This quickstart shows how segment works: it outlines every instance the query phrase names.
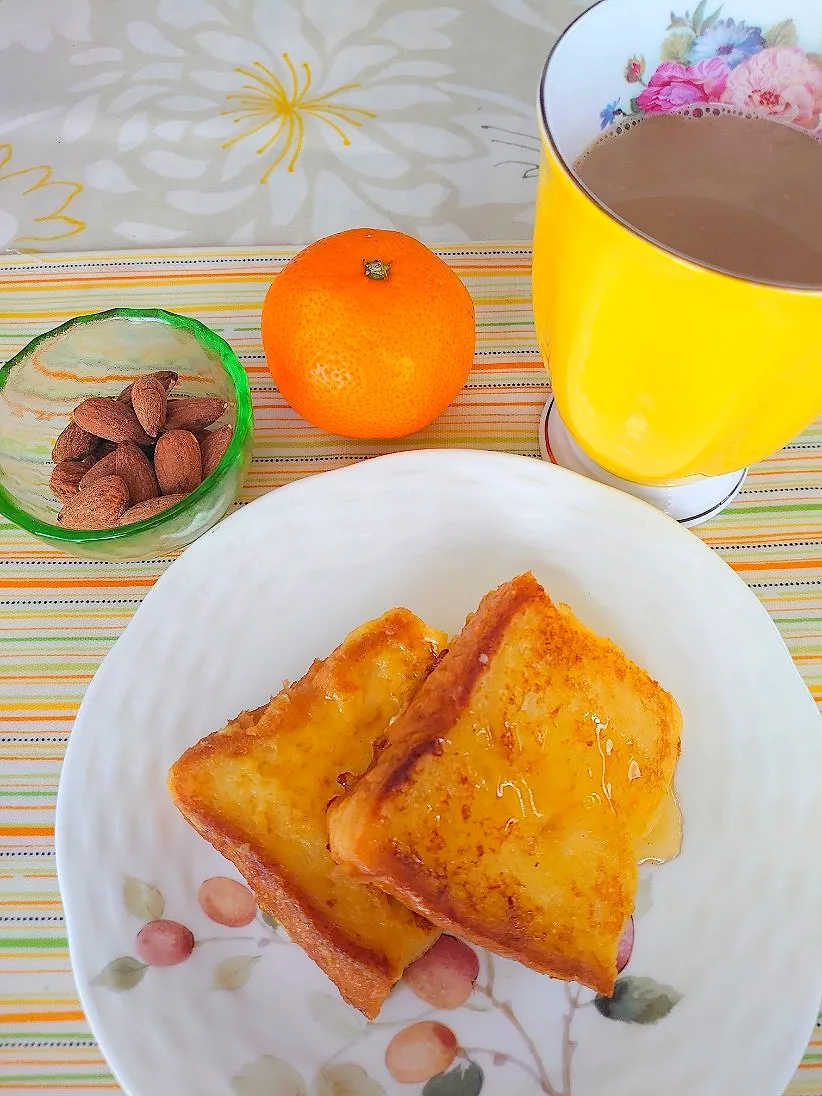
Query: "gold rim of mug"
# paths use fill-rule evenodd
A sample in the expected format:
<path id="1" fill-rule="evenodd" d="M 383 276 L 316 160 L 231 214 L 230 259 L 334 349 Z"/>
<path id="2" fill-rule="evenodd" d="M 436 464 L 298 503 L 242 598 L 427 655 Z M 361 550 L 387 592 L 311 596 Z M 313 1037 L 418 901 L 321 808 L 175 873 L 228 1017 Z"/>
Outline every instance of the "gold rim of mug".
<path id="1" fill-rule="evenodd" d="M 771 281 L 746 276 L 706 262 L 702 262 L 660 242 L 642 231 L 615 213 L 589 188 L 578 177 L 563 155 L 554 139 L 547 117 L 546 100 L 546 89 L 551 63 L 555 54 L 574 27 L 591 15 L 594 10 L 606 4 L 620 3 L 620 0 L 597 0 L 594 4 L 574 18 L 559 36 L 549 52 L 544 65 L 538 88 L 538 113 L 541 135 L 547 142 L 569 181 L 612 221 L 626 229 L 634 236 L 644 241 L 656 250 L 672 256 L 695 270 L 708 271 L 737 282 L 792 294 L 797 292 L 812 295 L 822 295 L 822 286 L 817 286 Z"/>

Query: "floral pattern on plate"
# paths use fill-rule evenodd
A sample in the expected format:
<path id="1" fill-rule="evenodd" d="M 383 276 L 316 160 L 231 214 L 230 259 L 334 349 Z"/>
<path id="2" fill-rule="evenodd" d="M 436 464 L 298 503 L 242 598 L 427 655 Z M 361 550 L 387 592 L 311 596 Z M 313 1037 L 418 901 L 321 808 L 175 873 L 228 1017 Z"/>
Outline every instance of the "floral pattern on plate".
<path id="1" fill-rule="evenodd" d="M 331 994 L 313 993 L 310 1008 L 314 1023 L 343 1042 L 318 1068 L 310 1086 L 296 1068 L 278 1056 L 264 1055 L 247 1064 L 231 1081 L 235 1096 L 332 1096 L 385 1096 L 385 1088 L 358 1063 L 346 1060 L 360 1043 L 375 1036 L 384 1042 L 384 1063 L 391 1078 L 399 1084 L 422 1086 L 421 1096 L 478 1096 L 486 1088 L 486 1076 L 506 1070 L 527 1078 L 534 1092 L 550 1096 L 572 1096 L 575 1016 L 580 1009 L 593 1007 L 603 1019 L 647 1026 L 665 1018 L 682 997 L 674 988 L 648 977 L 624 974 L 633 954 L 636 921 L 650 906 L 650 876 L 640 882 L 635 911 L 619 943 L 618 977 L 612 997 L 595 994 L 574 983 L 563 983 L 567 1007 L 557 1037 L 561 1046 L 561 1078 L 550 1076 L 534 1037 L 521 1022 L 514 1003 L 497 995 L 494 955 L 446 934 L 404 972 L 403 983 L 427 1009 L 419 1015 L 397 1020 L 367 1022 L 359 1013 Z M 254 895 L 245 884 L 225 876 L 212 876 L 202 882 L 197 893 L 198 906 L 212 923 L 231 929 L 245 929 L 249 932 L 197 938 L 185 923 L 168 917 L 163 892 L 155 885 L 129 876 L 124 880 L 122 896 L 126 912 L 142 923 L 134 936 L 133 953 L 113 958 L 91 983 L 119 993 L 137 988 L 147 974 L 184 963 L 209 944 L 250 944 L 243 953 L 221 957 L 212 968 L 211 990 L 235 992 L 244 988 L 268 945 L 289 943 L 276 919 L 258 909 Z M 486 1046 L 465 1045 L 452 1026 L 434 1018 L 437 1013 L 465 1011 L 479 1013 L 496 1011 L 517 1034 L 523 1047 L 521 1056 Z"/>
<path id="2" fill-rule="evenodd" d="M 800 46 L 794 20 L 789 18 L 767 28 L 724 15 L 722 4 L 708 13 L 708 0 L 701 0 L 693 12 L 673 13 L 661 49 L 661 61 L 646 80 L 648 68 L 645 57 L 637 55 L 628 59 L 624 73 L 627 84 L 642 86 L 634 97 L 621 96 L 606 105 L 599 115 L 603 130 L 625 118 L 688 109 L 699 109 L 702 104 L 713 104 L 765 114 L 812 131 L 818 130 L 822 111 L 822 53 L 808 52 Z"/>

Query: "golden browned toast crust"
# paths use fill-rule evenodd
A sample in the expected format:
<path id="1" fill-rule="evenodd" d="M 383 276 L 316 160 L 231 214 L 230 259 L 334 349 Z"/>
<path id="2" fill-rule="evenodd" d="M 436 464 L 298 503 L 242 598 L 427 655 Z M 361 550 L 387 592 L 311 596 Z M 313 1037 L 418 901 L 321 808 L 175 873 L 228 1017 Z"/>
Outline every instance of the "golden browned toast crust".
<path id="1" fill-rule="evenodd" d="M 315 661 L 304 677 L 257 710 L 244 713 L 185 752 L 170 770 L 168 784 L 172 797 L 187 821 L 240 871 L 256 895 L 261 908 L 278 919 L 289 934 L 334 981 L 345 999 L 373 1019 L 406 965 L 427 950 L 439 932 L 417 915 L 375 888 L 350 880 L 335 867 L 327 847 L 326 806 L 369 767 L 391 720 L 397 716 L 432 667 L 445 636 L 431 630 L 407 610 L 394 610 L 354 631 L 325 661 Z"/>
<path id="2" fill-rule="evenodd" d="M 350 871 L 372 881 L 444 929 L 549 974 L 578 981 L 606 994 L 613 990 L 619 935 L 633 908 L 637 877 L 636 848 L 654 821 L 670 783 L 679 747 L 680 715 L 673 699 L 608 641 L 589 633 L 564 607 L 556 607 L 530 573 L 510 581 L 486 597 L 393 728 L 391 744 L 350 795 L 331 806 L 329 821 L 332 854 Z"/>
<path id="3" fill-rule="evenodd" d="M 396 980 L 384 956 L 378 952 L 359 947 L 334 925 L 326 921 L 290 880 L 274 868 L 245 840 L 242 831 L 225 825 L 224 821 L 208 811 L 177 803 L 189 823 L 216 849 L 235 865 L 256 895 L 260 908 L 286 926 L 290 938 L 305 950 L 339 988 L 344 998 L 370 1018 L 375 1018 Z"/>

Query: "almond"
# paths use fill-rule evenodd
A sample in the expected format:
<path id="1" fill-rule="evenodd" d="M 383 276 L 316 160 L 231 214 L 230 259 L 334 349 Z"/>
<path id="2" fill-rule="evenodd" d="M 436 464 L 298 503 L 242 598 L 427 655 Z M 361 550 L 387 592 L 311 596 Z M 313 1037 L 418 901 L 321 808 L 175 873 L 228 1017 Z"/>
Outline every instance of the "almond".
<path id="1" fill-rule="evenodd" d="M 161 494 L 152 463 L 141 449 L 135 445 L 126 443 L 115 449 L 115 473 L 125 482 L 129 492 L 131 506 L 143 503 Z"/>
<path id="2" fill-rule="evenodd" d="M 197 435 L 202 457 L 202 478 L 206 479 L 217 467 L 228 448 L 233 432 L 233 427 L 229 424 L 225 424 L 215 429 L 203 431 Z"/>
<path id="3" fill-rule="evenodd" d="M 67 460 L 74 461 L 89 455 L 97 444 L 97 438 L 73 422 L 69 423 L 56 439 L 52 452 L 52 459 L 56 464 Z"/>
<path id="4" fill-rule="evenodd" d="M 186 494 L 178 493 L 149 499 L 129 508 L 120 519 L 120 525 L 125 525 L 144 520 L 161 513 L 186 497 Z"/>
<path id="5" fill-rule="evenodd" d="M 128 490 L 123 480 L 117 476 L 107 476 L 98 480 L 71 497 L 64 505 L 58 516 L 58 523 L 67 529 L 101 529 L 116 527 L 128 507 Z"/>
<path id="6" fill-rule="evenodd" d="M 116 453 L 117 449 L 115 446 L 111 451 L 96 460 L 85 474 L 80 482 L 80 490 L 84 490 L 94 482 L 104 477 L 117 474 L 116 461 Z"/>
<path id="7" fill-rule="evenodd" d="M 167 411 L 167 394 L 166 389 L 159 379 L 154 375 L 147 375 L 134 381 L 131 400 L 133 410 L 138 421 L 147 434 L 154 439 L 165 423 Z"/>
<path id="8" fill-rule="evenodd" d="M 73 419 L 76 425 L 99 438 L 117 443 L 128 442 L 144 445 L 149 445 L 153 442 L 140 425 L 132 408 L 114 398 L 100 397 L 92 397 L 83 401 L 73 412 Z"/>
<path id="9" fill-rule="evenodd" d="M 157 496 L 160 492 L 152 463 L 139 447 L 130 443 L 124 443 L 92 465 L 81 481 L 80 486 L 81 491 L 104 476 L 117 475 L 124 480 L 129 490 L 130 503 L 135 504 Z"/>
<path id="10" fill-rule="evenodd" d="M 181 429 L 192 431 L 200 431 L 211 425 L 219 419 L 228 407 L 226 401 L 215 397 L 186 397 L 168 400 L 166 424 L 166 430 Z"/>
<path id="11" fill-rule="evenodd" d="M 163 386 L 166 392 L 170 391 L 177 383 L 179 378 L 176 372 L 169 370 L 160 370 L 152 373 L 148 375 L 158 380 Z M 132 394 L 134 383 L 133 381 L 116 397 L 118 401 L 123 402 L 128 404 L 132 402 Z"/>
<path id="12" fill-rule="evenodd" d="M 91 464 L 90 457 L 80 461 L 63 461 L 55 465 L 50 477 L 50 487 L 55 497 L 64 502 L 77 493 L 81 482 Z"/>
<path id="13" fill-rule="evenodd" d="M 165 495 L 182 493 L 187 494 L 200 484 L 202 476 L 202 460 L 199 446 L 194 434 L 186 430 L 176 429 L 165 432 L 158 440 L 154 452 L 154 466 L 161 491 Z"/>

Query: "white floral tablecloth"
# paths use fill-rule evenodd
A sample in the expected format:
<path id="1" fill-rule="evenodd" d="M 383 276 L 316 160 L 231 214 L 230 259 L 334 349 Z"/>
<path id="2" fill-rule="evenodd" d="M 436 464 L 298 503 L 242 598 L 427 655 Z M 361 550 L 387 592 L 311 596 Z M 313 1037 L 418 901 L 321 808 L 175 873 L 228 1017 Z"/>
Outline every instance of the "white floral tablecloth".
<path id="1" fill-rule="evenodd" d="M 83 250 L 136 246 L 299 243 L 357 224 L 399 228 L 430 242 L 530 238 L 537 160 L 535 93 L 544 57 L 563 26 L 589 4 L 585 0 L 214 0 L 1 0 L 0 16 L 0 251 Z"/>

